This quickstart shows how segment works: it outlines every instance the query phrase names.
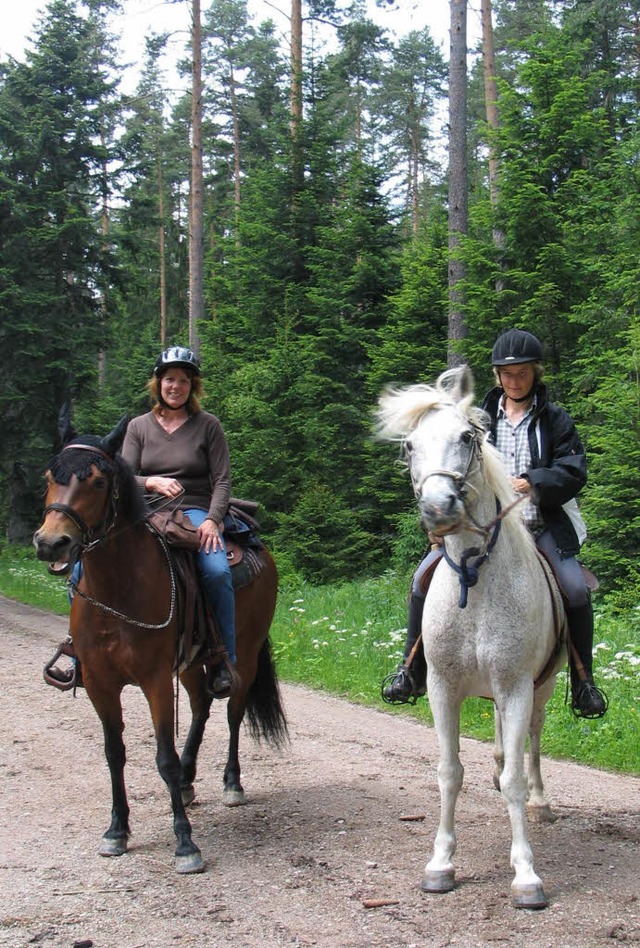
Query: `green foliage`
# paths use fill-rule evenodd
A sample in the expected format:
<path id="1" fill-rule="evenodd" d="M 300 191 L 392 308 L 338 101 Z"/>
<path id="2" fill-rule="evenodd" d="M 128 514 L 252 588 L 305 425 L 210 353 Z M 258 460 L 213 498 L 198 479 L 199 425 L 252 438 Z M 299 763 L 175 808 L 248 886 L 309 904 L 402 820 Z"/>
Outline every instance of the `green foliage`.
<path id="1" fill-rule="evenodd" d="M 433 381 L 446 366 L 448 322 L 447 158 L 441 158 L 432 137 L 445 92 L 446 66 L 427 31 L 394 38 L 354 8 L 345 19 L 332 10 L 337 40 L 330 50 L 305 44 L 304 119 L 292 153 L 288 54 L 272 22 L 254 23 L 244 0 L 218 0 L 205 15 L 204 80 L 205 321 L 198 329 L 207 408 L 220 416 L 230 441 L 235 493 L 262 501 L 262 524 L 292 579 L 332 580 L 395 568 L 407 573 L 424 550 L 407 479 L 394 447 L 374 442 L 373 409 L 385 385 Z M 161 345 L 187 341 L 191 96 L 172 97 L 164 70 L 167 36 L 148 37 L 145 64 L 135 95 L 122 102 L 109 78 L 121 72 L 107 27 L 112 0 L 81 7 L 72 0 L 52 0 L 26 63 L 0 63 L 0 366 L 4 382 L 0 397 L 4 436 L 0 473 L 0 517 L 11 540 L 28 538 L 39 510 L 39 474 L 56 444 L 56 418 L 61 402 L 72 399 L 78 428 L 106 432 L 122 414 L 147 410 L 146 381 Z M 545 343 L 547 377 L 553 397 L 570 409 L 588 448 L 590 478 L 580 501 L 590 532 L 583 556 L 598 573 L 607 602 L 626 610 L 638 600 L 638 479 L 638 114 L 636 36 L 632 4 L 527 0 L 517 4 L 495 1 L 500 127 L 488 133 L 479 70 L 472 79 L 469 116 L 469 233 L 459 246 L 468 277 L 463 283 L 467 336 L 460 350 L 474 370 L 479 395 L 493 382 L 487 356 L 498 331 L 513 324 L 534 331 Z M 497 203 L 488 198 L 486 158 L 492 144 L 499 162 Z"/>

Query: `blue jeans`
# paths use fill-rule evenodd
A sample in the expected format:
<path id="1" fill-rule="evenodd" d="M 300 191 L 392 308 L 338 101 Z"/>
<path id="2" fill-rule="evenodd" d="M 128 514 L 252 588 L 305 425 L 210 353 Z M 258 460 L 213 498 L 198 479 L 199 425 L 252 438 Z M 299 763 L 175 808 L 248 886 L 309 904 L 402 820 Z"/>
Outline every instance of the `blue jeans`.
<path id="1" fill-rule="evenodd" d="M 230 663 L 235 664 L 235 601 L 231 571 L 226 554 L 226 547 L 221 536 L 222 548 L 205 554 L 204 549 L 196 554 L 198 569 L 210 604 L 217 622 Z M 193 508 L 184 511 L 196 526 L 200 526 L 207 517 L 207 511 Z"/>

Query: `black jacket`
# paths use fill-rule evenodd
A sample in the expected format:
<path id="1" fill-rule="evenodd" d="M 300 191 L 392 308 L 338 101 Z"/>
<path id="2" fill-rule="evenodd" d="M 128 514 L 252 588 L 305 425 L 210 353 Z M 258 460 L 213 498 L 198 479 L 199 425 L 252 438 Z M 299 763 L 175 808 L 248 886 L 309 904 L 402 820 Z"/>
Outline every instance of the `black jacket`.
<path id="1" fill-rule="evenodd" d="M 521 474 L 532 484 L 532 498 L 539 507 L 544 523 L 551 533 L 560 552 L 565 556 L 577 555 L 580 547 L 576 533 L 562 505 L 577 495 L 587 481 L 586 460 L 585 450 L 571 417 L 566 411 L 549 400 L 546 386 L 542 383 L 537 383 L 535 391 L 538 405 L 528 427 L 528 437 L 531 456 L 531 468 Z M 488 392 L 482 407 L 490 416 L 490 441 L 495 442 L 496 425 L 499 404 L 503 391 L 501 387 L 497 387 Z M 538 443 L 537 428 L 539 433 L 540 449 Z"/>

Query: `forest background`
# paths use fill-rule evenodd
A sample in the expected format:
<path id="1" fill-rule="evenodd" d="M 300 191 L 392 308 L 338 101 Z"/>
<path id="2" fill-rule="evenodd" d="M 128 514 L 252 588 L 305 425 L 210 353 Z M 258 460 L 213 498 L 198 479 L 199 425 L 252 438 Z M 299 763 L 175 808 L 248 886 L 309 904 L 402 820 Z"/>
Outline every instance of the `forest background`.
<path id="1" fill-rule="evenodd" d="M 392 38 L 356 3 L 339 7 L 328 1 L 305 9 L 302 83 L 304 106 L 299 136 L 291 136 L 289 52 L 271 21 L 255 22 L 243 0 L 216 0 L 203 7 L 205 318 L 197 327 L 208 409 L 220 417 L 230 442 L 235 494 L 260 500 L 264 535 L 275 551 L 281 571 L 317 584 L 412 567 L 423 548 L 408 480 L 393 449 L 372 439 L 372 408 L 388 383 L 432 382 L 448 363 L 448 157 L 437 140 L 436 119 L 447 102 L 447 64 L 427 29 Z M 472 366 L 480 395 L 492 382 L 488 353 L 499 330 L 517 325 L 538 334 L 546 349 L 546 378 L 553 398 L 569 409 L 587 446 L 590 478 L 580 502 L 590 532 L 585 557 L 615 608 L 638 609 L 640 580 L 637 551 L 640 538 L 639 202 L 640 2 L 619 0 L 495 0 L 493 7 L 499 123 L 488 124 L 481 54 L 473 55 L 467 92 L 468 232 L 455 251 L 464 273 L 459 289 L 466 333 L 457 354 Z M 0 465 L 0 525 L 8 542 L 27 543 L 41 510 L 41 473 L 56 448 L 57 410 L 71 400 L 78 430 L 105 433 L 123 413 L 147 409 L 146 381 L 161 347 L 188 341 L 188 202 L 190 182 L 190 95 L 172 96 L 162 65 L 167 36 L 147 37 L 145 62 L 135 94 L 119 93 L 121 70 L 109 25 L 115 1 L 51 0 L 23 63 L 9 57 L 0 64 L 0 408 L 4 441 Z M 490 189 L 489 155 L 499 160 L 499 188 Z M 317 41 L 318 23 L 335 35 L 329 47 Z"/>

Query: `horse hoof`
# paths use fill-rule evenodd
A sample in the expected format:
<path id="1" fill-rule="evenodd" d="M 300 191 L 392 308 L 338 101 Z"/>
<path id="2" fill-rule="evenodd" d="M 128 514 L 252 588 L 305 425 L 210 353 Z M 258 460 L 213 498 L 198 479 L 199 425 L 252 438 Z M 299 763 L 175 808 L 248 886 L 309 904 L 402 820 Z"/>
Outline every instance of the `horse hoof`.
<path id="1" fill-rule="evenodd" d="M 184 856 L 180 856 L 176 857 L 176 871 L 180 874 L 193 874 L 203 872 L 205 867 L 200 851 Z"/>
<path id="2" fill-rule="evenodd" d="M 542 824 L 547 824 L 555 822 L 557 818 L 554 814 L 549 804 L 538 805 L 540 806 L 527 805 L 527 815 L 528 819 L 531 823 Z"/>
<path id="3" fill-rule="evenodd" d="M 242 788 L 225 788 L 223 791 L 222 801 L 224 806 L 229 807 L 236 807 L 246 805 L 246 800 L 244 792 Z"/>
<path id="4" fill-rule="evenodd" d="M 512 889 L 512 903 L 515 908 L 522 909 L 532 909 L 537 910 L 546 908 L 549 904 L 541 884 L 535 884 L 520 886 Z"/>
<path id="5" fill-rule="evenodd" d="M 455 885 L 455 873 L 453 869 L 451 870 L 426 870 L 420 887 L 423 892 L 439 894 L 445 893 L 454 889 Z"/>
<path id="6" fill-rule="evenodd" d="M 191 805 L 194 801 L 196 796 L 195 791 L 193 785 L 189 785 L 181 788 L 181 796 L 183 804 L 186 807 Z"/>
<path id="7" fill-rule="evenodd" d="M 127 852 L 127 841 L 125 837 L 113 838 L 103 837 L 99 849 L 99 855 L 104 857 L 121 856 Z"/>

